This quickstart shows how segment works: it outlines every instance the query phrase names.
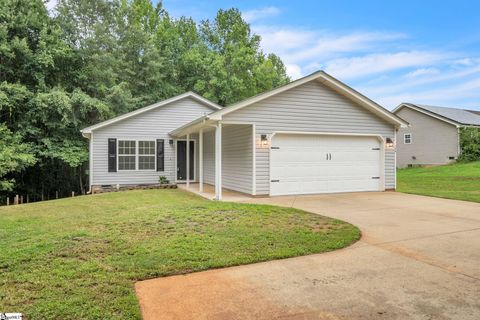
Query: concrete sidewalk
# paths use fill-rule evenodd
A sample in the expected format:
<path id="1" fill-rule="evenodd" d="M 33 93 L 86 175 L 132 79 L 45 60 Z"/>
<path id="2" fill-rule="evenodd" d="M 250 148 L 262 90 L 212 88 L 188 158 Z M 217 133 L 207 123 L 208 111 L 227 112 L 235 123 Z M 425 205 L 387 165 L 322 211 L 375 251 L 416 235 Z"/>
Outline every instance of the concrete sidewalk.
<path id="1" fill-rule="evenodd" d="M 328 253 L 215 270 L 186 275 L 155 279 L 137 283 L 136 287 L 144 319 L 390 319 L 480 319 L 480 204 L 388 192 L 249 199 L 249 202 L 275 204 L 294 207 L 348 221 L 360 227 L 363 234 L 362 239 L 351 247 Z"/>

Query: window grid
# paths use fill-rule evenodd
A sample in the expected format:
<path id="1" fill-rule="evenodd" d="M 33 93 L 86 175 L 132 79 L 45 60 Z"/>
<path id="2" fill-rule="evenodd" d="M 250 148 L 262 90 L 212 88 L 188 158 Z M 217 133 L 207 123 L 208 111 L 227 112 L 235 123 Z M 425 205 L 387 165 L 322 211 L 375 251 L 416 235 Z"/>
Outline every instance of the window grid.
<path id="1" fill-rule="evenodd" d="M 125 140 L 118 140 L 118 170 L 155 170 L 156 160 L 156 148 L 155 141 L 147 141 Z"/>
<path id="2" fill-rule="evenodd" d="M 411 144 L 412 140 L 412 138 L 411 134 L 404 134 L 404 144 Z"/>

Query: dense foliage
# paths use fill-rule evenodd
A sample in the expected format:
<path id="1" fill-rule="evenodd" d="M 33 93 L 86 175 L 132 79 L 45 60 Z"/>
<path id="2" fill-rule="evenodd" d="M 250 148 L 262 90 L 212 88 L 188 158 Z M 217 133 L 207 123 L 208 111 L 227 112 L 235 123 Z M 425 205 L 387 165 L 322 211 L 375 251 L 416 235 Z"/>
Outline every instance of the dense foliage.
<path id="1" fill-rule="evenodd" d="M 0 5 L 0 128 L 2 134 L 0 150 L 0 195 L 29 194 L 31 200 L 51 197 L 58 191 L 61 197 L 72 192 L 85 192 L 88 155 L 87 140 L 81 137 L 79 129 L 113 116 L 127 112 L 186 91 L 192 90 L 222 105 L 227 105 L 288 82 L 283 62 L 276 56 L 264 54 L 259 47 L 260 37 L 253 34 L 237 9 L 220 10 L 214 20 L 206 20 L 198 23 L 187 17 L 173 19 L 159 2 L 156 6 L 149 0 L 60 0 L 53 12 L 48 12 L 42 0 L 1 0 Z"/>
<path id="2" fill-rule="evenodd" d="M 464 127 L 460 129 L 460 143 L 461 153 L 458 161 L 480 161 L 480 129 L 475 127 Z"/>

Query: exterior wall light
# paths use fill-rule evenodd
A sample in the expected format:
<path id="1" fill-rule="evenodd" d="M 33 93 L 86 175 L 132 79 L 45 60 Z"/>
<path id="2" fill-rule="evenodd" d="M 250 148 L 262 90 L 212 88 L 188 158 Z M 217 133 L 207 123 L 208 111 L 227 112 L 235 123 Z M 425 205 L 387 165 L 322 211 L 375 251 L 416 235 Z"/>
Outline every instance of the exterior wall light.
<path id="1" fill-rule="evenodd" d="M 169 145 L 173 145 L 174 144 L 174 140 L 170 139 L 169 141 Z"/>
<path id="2" fill-rule="evenodd" d="M 260 137 L 260 139 L 262 147 L 264 147 L 268 146 L 268 141 L 267 136 L 266 134 L 262 134 Z"/>
<path id="3" fill-rule="evenodd" d="M 386 138 L 385 145 L 386 143 L 386 148 L 390 149 L 394 148 L 394 141 L 390 138 Z"/>

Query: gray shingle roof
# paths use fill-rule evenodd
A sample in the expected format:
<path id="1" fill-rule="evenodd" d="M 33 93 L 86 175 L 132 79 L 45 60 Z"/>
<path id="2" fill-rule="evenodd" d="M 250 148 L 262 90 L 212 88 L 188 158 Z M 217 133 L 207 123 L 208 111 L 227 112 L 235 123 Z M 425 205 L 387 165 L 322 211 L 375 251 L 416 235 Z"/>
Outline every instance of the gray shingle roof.
<path id="1" fill-rule="evenodd" d="M 417 104 L 407 103 L 408 104 L 436 114 L 440 116 L 454 121 L 460 124 L 467 125 L 473 125 L 480 126 L 480 112 L 478 111 L 469 110 L 454 108 L 434 106 Z"/>

